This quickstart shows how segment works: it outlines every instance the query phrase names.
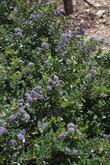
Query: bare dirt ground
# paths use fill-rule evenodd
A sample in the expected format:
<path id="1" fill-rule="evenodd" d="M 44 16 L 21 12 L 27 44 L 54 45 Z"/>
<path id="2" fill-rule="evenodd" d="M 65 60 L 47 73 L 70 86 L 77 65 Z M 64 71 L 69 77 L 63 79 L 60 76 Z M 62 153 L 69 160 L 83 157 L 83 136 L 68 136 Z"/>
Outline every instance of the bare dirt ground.
<path id="1" fill-rule="evenodd" d="M 97 8 L 94 8 L 90 6 L 82 0 L 73 0 L 74 10 L 73 14 L 69 16 L 68 17 L 69 22 L 67 26 L 68 26 L 68 29 L 73 30 L 74 30 L 81 26 L 85 29 L 85 36 L 86 34 L 87 38 L 91 38 L 94 37 L 100 40 L 101 39 L 105 40 L 104 41 L 103 48 L 106 49 L 110 48 L 110 0 L 87 0 Z M 61 1 L 60 8 L 63 8 L 63 4 Z"/>

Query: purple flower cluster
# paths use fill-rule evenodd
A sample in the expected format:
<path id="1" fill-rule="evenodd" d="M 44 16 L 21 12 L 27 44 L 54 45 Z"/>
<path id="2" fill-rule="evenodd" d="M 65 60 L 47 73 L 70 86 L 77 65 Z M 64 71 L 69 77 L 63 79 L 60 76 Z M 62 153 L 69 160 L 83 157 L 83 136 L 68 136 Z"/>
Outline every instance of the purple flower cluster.
<path id="1" fill-rule="evenodd" d="M 18 112 L 9 116 L 8 119 L 10 123 L 17 122 L 19 119 L 23 121 L 28 122 L 30 120 L 30 116 L 25 110 L 21 108 L 21 109 L 18 110 Z"/>
<path id="2" fill-rule="evenodd" d="M 28 110 L 31 106 L 29 103 L 26 103 L 25 106 Z"/>
<path id="3" fill-rule="evenodd" d="M 32 94 L 28 94 L 26 97 L 27 102 L 32 102 L 33 100 L 33 99 L 31 95 Z"/>
<path id="4" fill-rule="evenodd" d="M 23 141 L 21 142 L 25 143 L 25 138 L 26 130 L 24 129 L 20 131 L 17 135 L 18 140 Z"/>
<path id="5" fill-rule="evenodd" d="M 22 114 L 26 113 L 27 112 L 23 109 L 19 109 L 17 114 L 21 115 Z"/>
<path id="6" fill-rule="evenodd" d="M 2 127 L 0 127 L 0 136 L 2 136 L 6 134 L 7 134 L 7 132 L 6 128 Z"/>
<path id="7" fill-rule="evenodd" d="M 71 153 L 70 147 L 69 149 L 68 146 L 65 150 L 67 155 L 70 155 Z"/>
<path id="8" fill-rule="evenodd" d="M 18 140 L 23 141 L 21 142 L 25 143 L 25 138 L 23 134 L 22 133 L 18 133 L 17 136 Z"/>
<path id="9" fill-rule="evenodd" d="M 37 86 L 33 89 L 36 91 L 38 91 L 42 89 L 42 87 L 41 86 Z"/>
<path id="10" fill-rule="evenodd" d="M 20 103 L 24 103 L 24 99 L 19 99 L 18 102 Z"/>
<path id="11" fill-rule="evenodd" d="M 48 82 L 52 85 L 50 86 L 51 85 L 47 86 L 47 88 L 48 90 L 52 90 L 52 87 L 59 87 L 60 85 L 60 80 L 58 76 L 54 75 L 53 78 L 48 80 Z"/>
<path id="12" fill-rule="evenodd" d="M 30 115 L 28 113 L 24 113 L 22 117 L 22 121 L 23 121 L 27 122 L 30 121 Z"/>
<path id="13" fill-rule="evenodd" d="M 19 99 L 18 102 L 18 107 L 21 107 L 19 111 L 17 112 L 22 113 L 24 113 L 24 109 L 22 109 L 22 107 L 25 108 L 29 109 L 31 107 L 31 103 L 33 103 L 36 99 L 40 100 L 44 100 L 44 97 L 41 93 L 42 87 L 41 86 L 37 86 L 29 93 L 25 93 L 25 100 L 23 99 Z"/>
<path id="14" fill-rule="evenodd" d="M 46 42 L 42 42 L 41 45 L 41 47 L 48 47 L 50 45 Z"/>
<path id="15" fill-rule="evenodd" d="M 25 94 L 26 98 L 26 102 L 25 107 L 29 108 L 30 106 L 29 102 L 30 103 L 31 103 L 35 101 L 36 99 L 39 100 L 43 101 L 44 99 L 44 97 L 41 93 L 42 87 L 41 86 L 37 86 L 29 93 L 27 93 Z"/>
<path id="16" fill-rule="evenodd" d="M 102 39 L 95 37 L 93 37 L 90 39 L 99 43 L 102 43 L 103 45 L 104 39 L 100 38 Z"/>
<path id="17" fill-rule="evenodd" d="M 18 103 L 18 107 L 22 107 L 24 105 L 22 103 Z"/>
<path id="18" fill-rule="evenodd" d="M 27 67 L 30 68 L 32 68 L 34 64 L 35 63 L 31 62 L 29 63 L 28 63 Z"/>
<path id="19" fill-rule="evenodd" d="M 70 127 L 69 129 L 68 127 L 68 133 L 70 133 L 70 134 L 75 132 L 75 128 Z"/>
<path id="20" fill-rule="evenodd" d="M 60 39 L 61 43 L 65 46 L 69 44 L 69 39 L 67 34 L 65 33 L 63 34 L 62 34 Z"/>
<path id="21" fill-rule="evenodd" d="M 70 31 L 67 32 L 62 34 L 60 38 L 60 41 L 64 44 L 69 44 L 69 39 L 73 37 L 73 33 Z"/>
<path id="22" fill-rule="evenodd" d="M 8 117 L 9 122 L 13 122 L 16 121 L 17 116 L 15 115 L 17 114 L 13 114 Z"/>
<path id="23" fill-rule="evenodd" d="M 58 9 L 56 12 L 56 14 L 60 16 L 64 16 L 65 15 L 65 11 L 62 9 Z"/>
<path id="24" fill-rule="evenodd" d="M 72 152 L 76 157 L 78 154 L 78 150 L 74 148 L 73 151 L 73 153 L 70 148 L 66 147 L 65 150 L 67 155 L 70 155 Z"/>
<path id="25" fill-rule="evenodd" d="M 18 107 L 19 107 L 18 111 L 14 114 L 10 115 L 8 118 L 9 122 L 13 124 L 14 121 L 18 126 L 19 124 L 19 122 L 27 123 L 28 122 L 31 120 L 30 114 L 26 112 L 27 111 L 25 110 L 30 108 L 32 103 L 34 103 L 35 100 L 38 100 L 43 101 L 44 99 L 44 95 L 42 93 L 42 88 L 39 84 L 39 86 L 34 87 L 34 89 L 28 93 L 25 93 L 25 98 L 23 99 L 24 98 L 20 98 L 18 101 Z M 25 133 L 23 133 L 23 131 L 17 134 L 17 136 L 18 140 L 22 141 L 24 144 L 25 140 Z M 0 130 L 0 136 L 4 135 L 7 132 L 5 128 L 1 127 Z M 46 127 L 48 126 L 46 122 L 43 126 L 43 129 L 48 128 Z M 11 141 L 10 144 L 10 146 L 12 142 L 12 146 L 15 142 Z"/>
<path id="26" fill-rule="evenodd" d="M 18 102 L 18 106 L 21 107 L 22 107 L 24 103 L 24 99 L 19 99 Z"/>
<path id="27" fill-rule="evenodd" d="M 82 43 L 79 39 L 77 42 L 77 45 L 81 46 Z"/>
<path id="28" fill-rule="evenodd" d="M 24 61 L 23 60 L 19 60 L 19 64 L 23 65 L 24 63 Z"/>
<path id="29" fill-rule="evenodd" d="M 50 60 L 45 60 L 43 63 L 46 65 L 48 65 L 49 61 Z"/>
<path id="30" fill-rule="evenodd" d="M 77 28 L 76 35 L 84 35 L 85 34 L 85 30 L 83 26 L 81 25 Z"/>
<path id="31" fill-rule="evenodd" d="M 67 123 L 67 130 L 69 134 L 71 134 L 75 133 L 75 125 L 73 123 L 69 123 L 68 125 Z"/>
<path id="32" fill-rule="evenodd" d="M 52 90 L 52 86 L 47 86 L 47 90 L 50 91 Z"/>
<path id="33" fill-rule="evenodd" d="M 62 133 L 56 138 L 59 140 L 64 140 L 66 136 L 66 135 Z"/>
<path id="34" fill-rule="evenodd" d="M 29 122 L 30 121 L 30 115 L 23 109 L 22 108 L 18 110 L 18 112 L 16 113 L 18 118 L 21 120 L 25 122 Z M 30 107 L 30 104 L 29 103 L 26 103 L 25 105 L 27 104 L 27 107 Z M 26 106 L 25 107 L 26 107 Z M 27 108 L 28 109 L 28 108 Z"/>
<path id="35" fill-rule="evenodd" d="M 74 37 L 74 36 L 72 32 L 70 31 L 64 33 L 60 36 L 60 40 L 58 45 L 56 49 L 56 52 L 60 53 L 61 57 L 65 57 L 67 53 L 67 47 L 70 43 L 70 40 L 75 38 Z"/>
<path id="36" fill-rule="evenodd" d="M 24 37 L 23 36 L 22 32 L 20 28 L 15 28 L 15 35 L 20 38 Z"/>
<path id="37" fill-rule="evenodd" d="M 40 14 L 31 14 L 30 17 L 31 18 L 35 21 L 43 16 Z"/>
<path id="38" fill-rule="evenodd" d="M 76 157 L 78 154 L 78 150 L 77 149 L 73 149 L 73 152 Z"/>
<path id="39" fill-rule="evenodd" d="M 26 102 L 25 104 L 25 100 L 21 98 L 21 99 L 18 100 L 18 107 L 20 108 L 16 113 L 9 116 L 8 119 L 10 123 L 16 122 L 16 123 L 20 120 L 24 121 L 25 122 L 31 121 L 30 120 L 30 116 L 24 109 L 24 108 L 29 109 L 31 105 L 28 103 L 30 102 L 29 97 L 28 95 L 30 94 L 26 94 L 27 98 Z M 27 102 L 28 100 L 29 102 Z"/>

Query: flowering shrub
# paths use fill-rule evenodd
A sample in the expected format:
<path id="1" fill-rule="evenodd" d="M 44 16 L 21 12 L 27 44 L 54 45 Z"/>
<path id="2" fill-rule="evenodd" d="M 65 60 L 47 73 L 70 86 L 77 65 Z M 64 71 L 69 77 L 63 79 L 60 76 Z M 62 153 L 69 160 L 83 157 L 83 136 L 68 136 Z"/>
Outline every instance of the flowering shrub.
<path id="1" fill-rule="evenodd" d="M 0 152 L 1 156 L 0 160 L 0 164 L 52 164 L 74 164 L 78 165 L 109 164 L 110 152 L 109 116 L 110 104 L 110 85 L 109 81 L 110 75 L 110 52 L 103 54 L 100 49 L 100 44 L 93 39 L 88 41 L 83 37 L 81 29 L 75 33 L 63 30 L 63 24 L 65 20 L 63 13 L 57 10 L 54 3 L 50 1 L 32 3 L 28 5 L 22 1 L 13 1 L 13 3 L 8 3 L 11 1 L 2 1 L 0 2 L 10 7 L 6 12 L 6 16 L 11 22 L 5 23 L 1 19 L 0 26 L 1 35 L 0 36 L 0 87 L 1 91 L 0 100 Z M 14 10 L 9 10 L 11 7 Z"/>

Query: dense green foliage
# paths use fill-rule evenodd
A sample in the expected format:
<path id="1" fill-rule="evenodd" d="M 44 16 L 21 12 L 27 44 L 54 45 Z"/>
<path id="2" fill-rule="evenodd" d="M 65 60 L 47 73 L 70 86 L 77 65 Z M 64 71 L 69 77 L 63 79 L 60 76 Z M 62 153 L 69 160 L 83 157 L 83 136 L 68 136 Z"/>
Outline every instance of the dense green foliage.
<path id="1" fill-rule="evenodd" d="M 0 165 L 24 164 L 39 165 L 41 164 L 56 165 L 110 165 L 110 129 L 109 125 L 110 119 L 110 82 L 110 52 L 103 54 L 100 48 L 100 43 L 93 40 L 95 39 L 87 41 L 81 33 L 82 30 L 74 33 L 70 31 L 64 31 L 64 27 L 65 19 L 62 11 L 57 11 L 55 6 L 56 5 L 50 2 L 25 4 L 21 1 L 0 0 L 0 5 L 0 76 L 0 152 Z"/>

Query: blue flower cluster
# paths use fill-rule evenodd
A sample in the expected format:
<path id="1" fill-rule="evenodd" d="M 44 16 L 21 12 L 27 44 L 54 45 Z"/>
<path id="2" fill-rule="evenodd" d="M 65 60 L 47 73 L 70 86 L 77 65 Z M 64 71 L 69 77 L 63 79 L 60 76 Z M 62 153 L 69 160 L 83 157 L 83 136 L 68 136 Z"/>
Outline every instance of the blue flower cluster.
<path id="1" fill-rule="evenodd" d="M 57 9 L 56 12 L 56 14 L 60 16 L 64 16 L 65 14 L 65 13 L 64 9 Z"/>
<path id="2" fill-rule="evenodd" d="M 48 83 L 50 83 L 49 87 L 48 85 L 47 88 L 48 90 L 52 90 L 52 88 L 59 87 L 61 85 L 59 77 L 56 75 L 55 74 L 51 80 L 51 77 L 48 81 Z"/>
<path id="3" fill-rule="evenodd" d="M 6 135 L 7 133 L 7 132 L 6 128 L 2 127 L 0 127 L 0 136 Z"/>
<path id="4" fill-rule="evenodd" d="M 19 140 L 24 143 L 25 143 L 25 138 L 26 130 L 24 129 L 20 131 L 17 135 L 18 140 Z"/>
<path id="5" fill-rule="evenodd" d="M 69 123 L 68 125 L 67 123 L 67 129 L 68 133 L 72 134 L 75 133 L 76 128 L 74 124 L 73 123 Z"/>
<path id="6" fill-rule="evenodd" d="M 66 154 L 69 155 L 73 154 L 74 156 L 78 156 L 78 150 L 74 148 L 72 151 L 70 148 L 66 147 L 65 150 Z"/>
<path id="7" fill-rule="evenodd" d="M 65 57 L 67 53 L 67 47 L 70 43 L 70 40 L 75 38 L 74 37 L 74 36 L 72 32 L 70 31 L 64 33 L 60 36 L 60 40 L 57 47 L 56 52 L 57 50 L 58 54 L 59 52 L 61 57 Z"/>
<path id="8" fill-rule="evenodd" d="M 18 105 L 19 109 L 16 113 L 11 115 L 8 117 L 8 121 L 11 123 L 15 122 L 15 123 L 19 120 L 21 120 L 23 122 L 29 122 L 31 119 L 30 115 L 28 115 L 30 114 L 26 112 L 26 108 L 28 110 L 34 102 L 34 101 L 39 100 L 37 101 L 42 101 L 44 100 L 44 96 L 45 95 L 41 94 L 42 87 L 41 86 L 37 86 L 29 93 L 25 93 L 25 99 L 22 98 L 18 100 Z"/>
<path id="9" fill-rule="evenodd" d="M 42 42 L 41 45 L 42 49 L 44 47 L 48 47 L 50 45 L 46 42 Z"/>
<path id="10" fill-rule="evenodd" d="M 15 34 L 17 37 L 22 38 L 23 36 L 21 29 L 17 27 L 16 29 L 15 27 Z"/>

